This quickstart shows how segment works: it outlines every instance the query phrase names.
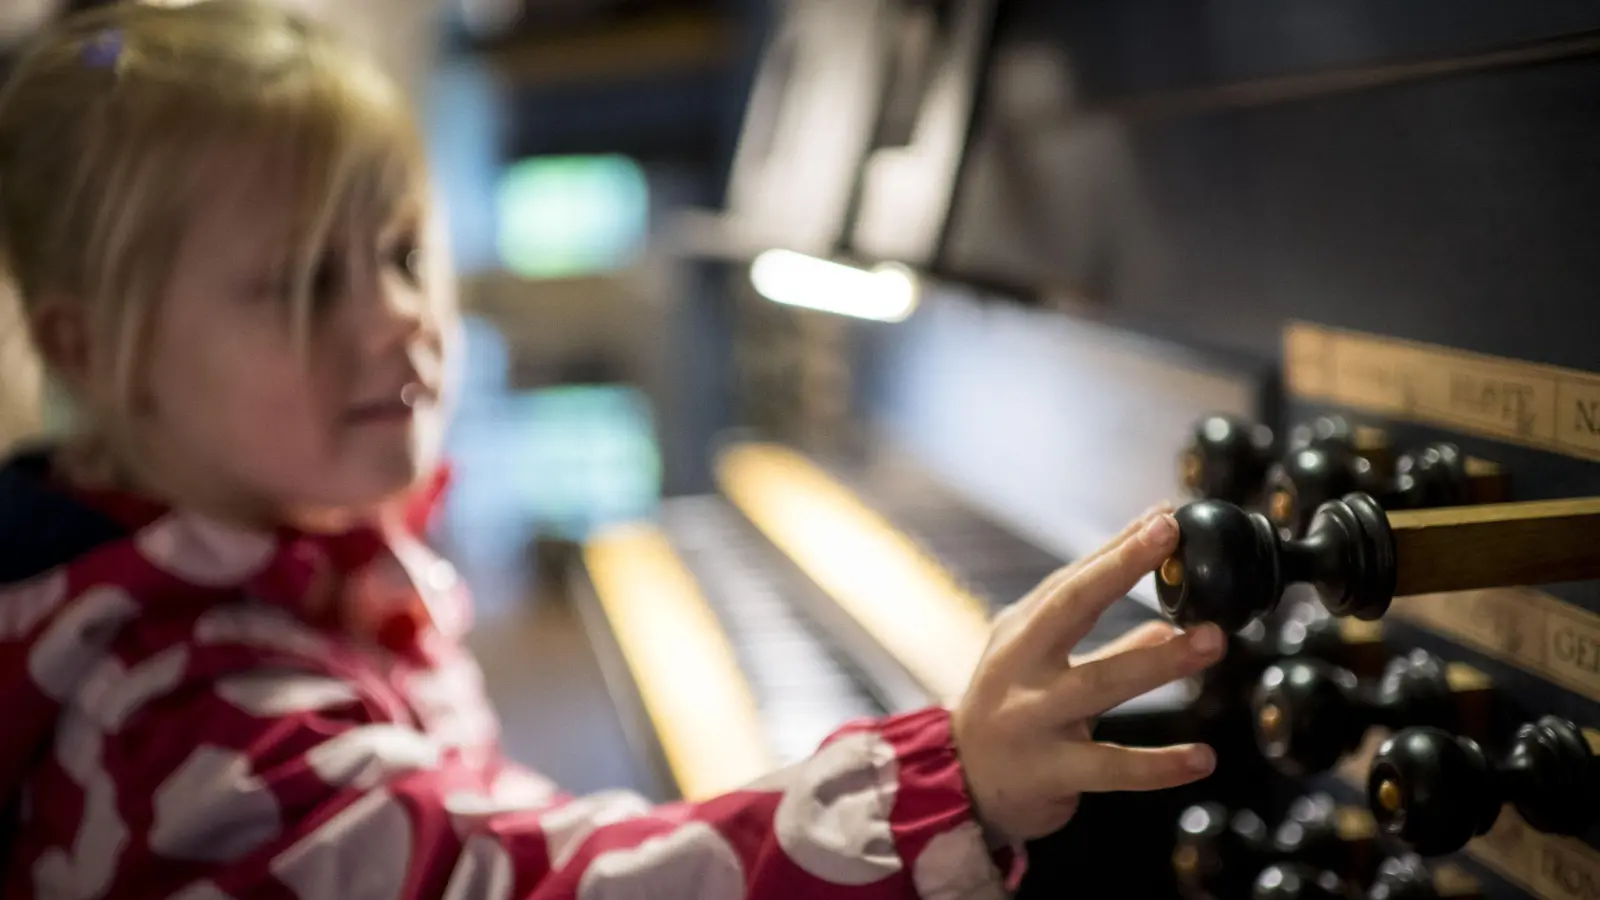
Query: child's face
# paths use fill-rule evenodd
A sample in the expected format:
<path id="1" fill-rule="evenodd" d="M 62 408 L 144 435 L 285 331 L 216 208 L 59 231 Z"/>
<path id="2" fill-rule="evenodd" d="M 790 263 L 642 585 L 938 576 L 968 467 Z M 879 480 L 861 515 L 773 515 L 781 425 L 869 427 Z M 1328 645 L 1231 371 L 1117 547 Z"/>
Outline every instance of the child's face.
<path id="1" fill-rule="evenodd" d="M 289 228 L 288 211 L 270 182 L 241 173 L 204 202 L 174 262 L 173 275 L 151 334 L 145 414 L 156 479 L 187 501 L 246 516 L 305 518 L 368 509 L 410 486 L 430 466 L 442 425 L 443 329 L 451 324 L 420 269 L 421 222 L 404 220 L 381 225 L 379 234 L 358 234 L 337 228 L 316 273 L 308 358 L 301 355 L 291 323 L 281 251 Z"/>

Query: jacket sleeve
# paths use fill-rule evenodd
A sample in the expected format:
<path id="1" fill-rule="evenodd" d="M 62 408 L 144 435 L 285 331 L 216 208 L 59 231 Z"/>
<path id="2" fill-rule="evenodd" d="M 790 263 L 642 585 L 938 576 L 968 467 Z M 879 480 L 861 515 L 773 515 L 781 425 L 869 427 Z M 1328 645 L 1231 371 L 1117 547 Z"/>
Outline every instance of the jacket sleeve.
<path id="1" fill-rule="evenodd" d="M 121 714 L 117 735 L 107 735 L 102 718 L 75 708 L 65 719 L 60 756 L 119 796 L 105 816 L 127 816 L 116 883 L 141 895 L 200 900 L 291 898 L 298 900 L 717 900 L 818 897 L 944 900 L 1004 898 L 1008 852 L 992 853 L 972 812 L 944 709 L 931 709 L 842 727 L 811 757 L 735 792 L 700 802 L 651 807 L 632 794 L 613 792 L 577 798 L 561 795 L 539 777 L 499 760 L 491 744 L 470 747 L 411 721 L 341 674 L 262 667 L 186 683 Z M 95 816 L 92 796 L 85 804 L 85 823 Z"/>

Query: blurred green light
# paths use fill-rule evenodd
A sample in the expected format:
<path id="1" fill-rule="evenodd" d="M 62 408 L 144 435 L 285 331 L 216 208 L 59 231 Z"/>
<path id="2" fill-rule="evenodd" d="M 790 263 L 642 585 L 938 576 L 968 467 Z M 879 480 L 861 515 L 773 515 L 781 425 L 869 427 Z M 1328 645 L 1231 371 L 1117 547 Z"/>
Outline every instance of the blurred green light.
<path id="1" fill-rule="evenodd" d="M 574 277 L 613 270 L 629 263 L 647 235 L 650 191 L 643 171 L 633 159 L 615 155 L 533 157 L 508 166 L 497 189 L 498 241 L 502 264 L 517 276 L 534 279 Z"/>
<path id="2" fill-rule="evenodd" d="M 520 496 L 522 508 L 548 532 L 580 540 L 601 524 L 645 518 L 655 511 L 662 487 L 662 462 L 649 401 L 639 389 L 618 385 L 568 385 L 531 391 L 518 398 L 521 428 L 517 469 L 506 472 L 502 487 Z"/>

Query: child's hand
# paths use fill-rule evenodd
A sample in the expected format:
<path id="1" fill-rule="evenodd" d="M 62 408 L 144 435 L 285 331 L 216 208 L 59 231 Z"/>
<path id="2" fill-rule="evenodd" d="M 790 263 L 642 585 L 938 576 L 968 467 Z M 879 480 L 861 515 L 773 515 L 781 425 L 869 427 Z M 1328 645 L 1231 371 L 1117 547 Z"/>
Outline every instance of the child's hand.
<path id="1" fill-rule="evenodd" d="M 953 716 L 954 738 L 980 819 L 1011 842 L 1029 840 L 1058 830 L 1073 816 L 1081 792 L 1161 790 L 1208 776 L 1216 763 L 1211 748 L 1201 745 L 1141 749 L 1092 742 L 1093 719 L 1104 711 L 1165 684 L 1195 674 L 1221 658 L 1226 643 L 1220 629 L 1208 624 L 1182 635 L 1164 623 L 1148 623 L 1081 659 L 1069 659 L 1069 651 L 1088 633 L 1102 613 L 1173 552 L 1178 542 L 1178 526 L 1166 507 L 1149 512 L 1095 554 L 1057 572 L 997 617 L 989 646 Z"/>

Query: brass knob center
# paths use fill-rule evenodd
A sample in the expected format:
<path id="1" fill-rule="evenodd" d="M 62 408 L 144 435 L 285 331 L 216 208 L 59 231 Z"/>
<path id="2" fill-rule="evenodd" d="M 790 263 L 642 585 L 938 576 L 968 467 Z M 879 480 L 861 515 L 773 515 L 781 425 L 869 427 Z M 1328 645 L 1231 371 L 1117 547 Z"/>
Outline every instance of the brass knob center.
<path id="1" fill-rule="evenodd" d="M 1294 513 L 1294 498 L 1286 491 L 1280 490 L 1274 492 L 1271 498 L 1269 511 L 1274 521 L 1282 523 L 1290 521 Z"/>
<path id="2" fill-rule="evenodd" d="M 1185 877 L 1192 877 L 1198 869 L 1199 863 L 1199 854 L 1195 847 L 1189 846 L 1181 846 L 1175 850 L 1172 859 L 1173 867 L 1179 875 Z"/>
<path id="3" fill-rule="evenodd" d="M 1184 486 L 1190 490 L 1197 490 L 1200 485 L 1203 473 L 1203 465 L 1199 456 L 1192 452 L 1185 452 L 1182 457 L 1180 465 L 1181 477 Z"/>
<path id="4" fill-rule="evenodd" d="M 1181 560 L 1176 557 L 1170 557 L 1160 566 L 1159 576 L 1163 582 L 1170 586 L 1179 586 L 1183 583 L 1185 574 L 1184 566 Z"/>
<path id="5" fill-rule="evenodd" d="M 1400 787 L 1393 780 L 1385 780 L 1380 783 L 1377 792 L 1377 800 L 1382 809 L 1390 813 L 1396 813 L 1401 809 L 1403 797 Z"/>
<path id="6" fill-rule="evenodd" d="M 1258 715 L 1258 723 L 1263 733 L 1270 738 L 1276 738 L 1284 719 L 1282 710 L 1274 704 L 1268 704 L 1263 706 Z"/>

